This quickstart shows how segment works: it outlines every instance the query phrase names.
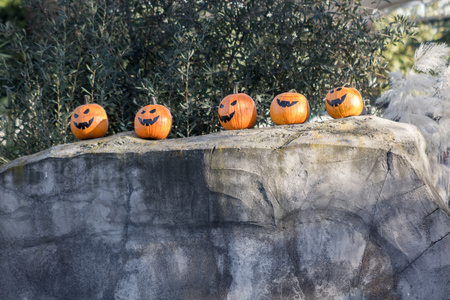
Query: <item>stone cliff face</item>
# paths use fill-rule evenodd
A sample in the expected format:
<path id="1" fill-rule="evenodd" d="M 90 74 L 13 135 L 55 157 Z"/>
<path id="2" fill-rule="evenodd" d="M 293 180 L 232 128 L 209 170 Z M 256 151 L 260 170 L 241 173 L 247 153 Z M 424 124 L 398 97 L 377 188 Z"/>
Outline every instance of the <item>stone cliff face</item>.
<path id="1" fill-rule="evenodd" d="M 331 299 L 446 299 L 450 293 L 450 214 L 432 186 L 422 137 L 415 127 L 372 117 L 357 117 L 311 124 L 225 132 L 192 138 L 157 141 L 142 140 L 130 133 L 54 147 L 41 153 L 14 161 L 0 169 L 0 299 Z"/>

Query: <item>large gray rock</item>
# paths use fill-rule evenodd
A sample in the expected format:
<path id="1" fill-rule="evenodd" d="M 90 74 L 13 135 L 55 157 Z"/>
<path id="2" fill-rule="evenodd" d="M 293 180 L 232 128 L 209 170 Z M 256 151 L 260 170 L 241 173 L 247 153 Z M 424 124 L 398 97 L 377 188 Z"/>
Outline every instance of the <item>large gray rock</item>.
<path id="1" fill-rule="evenodd" d="M 354 117 L 320 123 L 225 132 L 190 138 L 158 141 L 143 140 L 130 133 L 54 147 L 46 151 L 14 161 L 0 168 L 0 299 L 431 299 L 448 299 L 450 292 L 450 213 L 433 187 L 423 138 L 415 127 L 372 117 Z"/>

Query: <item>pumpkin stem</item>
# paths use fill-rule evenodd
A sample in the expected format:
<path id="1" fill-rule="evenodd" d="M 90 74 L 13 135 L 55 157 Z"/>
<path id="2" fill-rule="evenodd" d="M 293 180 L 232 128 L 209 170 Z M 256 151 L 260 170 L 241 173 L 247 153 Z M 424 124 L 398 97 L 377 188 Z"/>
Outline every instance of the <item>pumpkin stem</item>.
<path id="1" fill-rule="evenodd" d="M 90 96 L 88 95 L 84 95 L 85 104 L 89 104 L 89 100 Z"/>
<path id="2" fill-rule="evenodd" d="M 344 84 L 343 87 L 345 87 L 350 86 L 350 82 L 349 84 L 348 82 Z"/>
<path id="3" fill-rule="evenodd" d="M 298 92 L 294 89 L 292 89 L 288 91 L 290 92 L 288 93 L 296 93 Z"/>
<path id="4" fill-rule="evenodd" d="M 235 82 L 234 89 L 233 90 L 233 94 L 238 94 L 238 92 L 239 82 Z"/>
<path id="5" fill-rule="evenodd" d="M 151 100 L 153 104 L 153 105 L 157 105 L 156 100 L 156 98 L 152 96 L 151 99 Z"/>

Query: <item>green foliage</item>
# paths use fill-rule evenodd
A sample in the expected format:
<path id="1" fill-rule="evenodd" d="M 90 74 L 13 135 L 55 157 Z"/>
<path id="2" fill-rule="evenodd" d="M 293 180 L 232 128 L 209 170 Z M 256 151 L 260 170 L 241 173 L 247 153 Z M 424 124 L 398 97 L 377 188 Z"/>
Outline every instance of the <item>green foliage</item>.
<path id="1" fill-rule="evenodd" d="M 412 8 L 408 9 L 403 9 L 404 13 L 408 12 L 415 21 L 417 28 L 417 33 L 413 39 L 406 37 L 401 41 L 403 42 L 389 45 L 384 53 L 384 57 L 389 61 L 388 69 L 392 72 L 399 70 L 405 75 L 413 67 L 414 61 L 413 59 L 415 50 L 423 43 L 430 42 L 450 44 L 450 19 L 445 17 L 437 16 L 421 17 L 416 14 Z M 437 0 L 426 4 L 431 11 L 437 13 L 442 13 L 442 8 L 437 6 Z M 387 16 L 386 21 L 383 22 L 385 26 L 392 16 Z M 377 26 L 384 26 L 380 22 Z"/>
<path id="2" fill-rule="evenodd" d="M 347 82 L 361 91 L 365 98 L 373 100 L 381 89 L 375 78 L 385 71 L 386 63 L 382 57 L 387 45 L 398 42 L 406 35 L 411 34 L 413 28 L 407 19 L 398 17 L 377 31 L 371 29 L 377 17 L 357 6 L 360 2 L 355 0 L 301 1 L 259 0 L 237 1 L 201 1 L 61 0 L 29 0 L 26 8 L 29 18 L 24 30 L 10 22 L 0 26 L 1 63 L 0 77 L 5 100 L 0 131 L 6 133 L 0 146 L 0 156 L 3 162 L 25 154 L 30 154 L 53 145 L 73 141 L 69 128 L 69 117 L 73 109 L 87 100 L 104 105 L 110 120 L 110 134 L 133 129 L 134 116 L 138 109 L 150 102 L 149 97 L 154 96 L 171 110 L 174 119 L 171 137 L 185 137 L 213 132 L 220 129 L 217 117 L 217 107 L 222 98 L 231 93 L 235 82 L 241 82 L 241 92 L 248 93 L 256 101 L 258 112 L 258 125 L 270 125 L 269 110 L 270 103 L 275 94 L 295 89 L 305 95 L 310 102 L 313 115 L 324 110 L 323 100 L 328 90 Z"/>

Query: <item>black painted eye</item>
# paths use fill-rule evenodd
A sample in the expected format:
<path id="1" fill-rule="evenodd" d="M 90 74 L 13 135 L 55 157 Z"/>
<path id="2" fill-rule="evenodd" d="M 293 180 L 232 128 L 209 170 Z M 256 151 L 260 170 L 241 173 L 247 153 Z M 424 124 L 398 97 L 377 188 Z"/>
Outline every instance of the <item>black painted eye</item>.
<path id="1" fill-rule="evenodd" d="M 149 112 L 151 113 L 155 113 L 156 111 L 156 109 L 154 109 Z"/>
<path id="2" fill-rule="evenodd" d="M 75 113 L 74 116 L 74 118 L 78 118 L 78 114 Z"/>
<path id="3" fill-rule="evenodd" d="M 143 110 L 142 109 L 141 114 L 144 114 L 145 112 L 145 110 Z"/>
<path id="4" fill-rule="evenodd" d="M 220 104 L 220 108 L 223 108 L 225 106 L 222 104 Z"/>
<path id="5" fill-rule="evenodd" d="M 237 104 L 237 100 L 236 100 L 232 102 L 231 105 L 234 106 Z"/>
<path id="6" fill-rule="evenodd" d="M 86 109 L 84 112 L 84 114 L 88 114 L 89 113 L 89 109 Z"/>
<path id="7" fill-rule="evenodd" d="M 330 93 L 334 93 L 334 90 L 331 90 L 329 93 L 332 94 Z"/>
<path id="8" fill-rule="evenodd" d="M 342 87 L 339 88 L 338 87 L 336 91 L 338 91 L 342 90 Z"/>

